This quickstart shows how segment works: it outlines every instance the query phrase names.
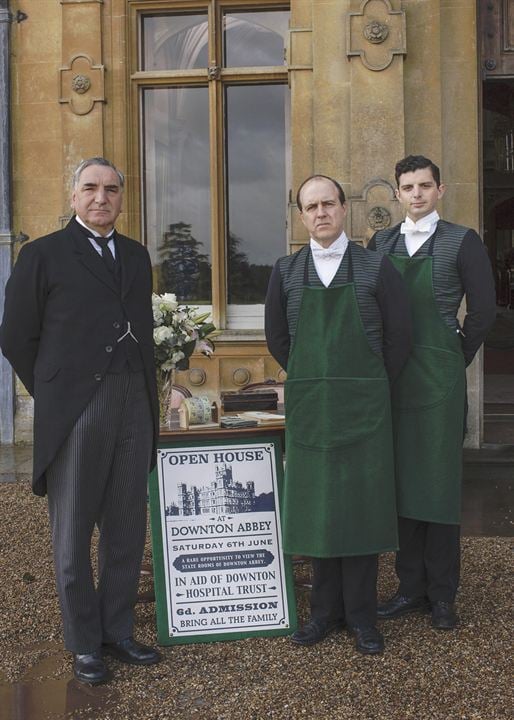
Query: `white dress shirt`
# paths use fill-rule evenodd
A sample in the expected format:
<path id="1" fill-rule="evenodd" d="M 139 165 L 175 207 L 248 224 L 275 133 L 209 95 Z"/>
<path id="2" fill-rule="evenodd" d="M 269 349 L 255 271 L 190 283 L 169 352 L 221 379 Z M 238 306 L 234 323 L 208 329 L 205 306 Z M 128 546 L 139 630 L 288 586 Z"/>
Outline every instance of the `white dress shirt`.
<path id="1" fill-rule="evenodd" d="M 101 255 L 102 253 L 102 248 L 95 242 L 94 237 L 102 237 L 100 233 L 91 229 L 80 219 L 78 215 L 75 215 L 75 220 L 87 230 L 90 235 L 89 239 L 92 245 L 97 252 Z M 116 258 L 115 245 L 112 238 L 107 245 L 114 259 Z M 112 237 L 114 230 L 113 228 L 105 237 Z"/>
<path id="2" fill-rule="evenodd" d="M 332 281 L 337 271 L 348 246 L 348 239 L 344 231 L 328 248 L 324 248 L 314 239 L 310 238 L 310 246 L 316 271 L 321 281 L 325 287 L 328 287 Z"/>
<path id="3" fill-rule="evenodd" d="M 411 218 L 407 217 L 401 225 L 400 231 L 405 237 L 405 243 L 409 256 L 414 255 L 427 240 L 432 236 L 436 229 L 437 223 L 440 218 L 439 213 L 435 210 L 428 215 L 415 222 Z"/>

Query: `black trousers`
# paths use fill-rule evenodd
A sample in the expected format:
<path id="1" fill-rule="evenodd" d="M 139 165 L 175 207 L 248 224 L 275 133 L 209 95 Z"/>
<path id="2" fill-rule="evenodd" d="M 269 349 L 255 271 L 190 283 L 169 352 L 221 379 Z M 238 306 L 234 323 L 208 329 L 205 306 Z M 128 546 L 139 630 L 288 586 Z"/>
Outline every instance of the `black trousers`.
<path id="1" fill-rule="evenodd" d="M 415 598 L 426 596 L 433 602 L 437 601 L 454 602 L 460 579 L 460 526 L 428 522 L 400 517 L 398 525 L 399 535 L 399 551 L 396 556 L 396 571 L 400 582 L 399 591 L 402 595 Z"/>
<path id="2" fill-rule="evenodd" d="M 377 594 L 376 590 L 378 569 L 378 555 L 326 558 L 312 558 L 313 578 L 311 597 L 311 618 L 326 621 L 345 620 L 348 626 L 353 627 L 358 626 L 363 627 L 375 625 L 376 621 Z"/>
<path id="3" fill-rule="evenodd" d="M 94 396 L 79 418 L 46 473 L 57 588 L 60 602 L 66 648 L 75 653 L 88 653 L 98 650 L 103 642 L 122 640 L 132 635 L 133 621 L 133 607 L 137 598 L 140 569 L 146 534 L 147 482 L 153 436 L 153 424 L 144 373 L 107 374 Z M 98 559 L 98 583 L 95 588 L 90 556 L 91 539 L 95 524 L 99 530 Z"/>

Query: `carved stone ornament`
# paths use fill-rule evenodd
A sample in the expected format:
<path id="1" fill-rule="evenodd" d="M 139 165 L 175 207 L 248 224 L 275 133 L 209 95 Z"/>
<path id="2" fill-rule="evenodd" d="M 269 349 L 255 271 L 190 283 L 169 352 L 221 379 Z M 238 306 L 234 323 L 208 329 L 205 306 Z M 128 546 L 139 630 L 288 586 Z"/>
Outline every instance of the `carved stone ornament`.
<path id="1" fill-rule="evenodd" d="M 90 89 L 91 85 L 91 81 L 89 77 L 85 75 L 79 74 L 74 76 L 72 80 L 72 88 L 76 93 L 80 94 L 84 94 Z"/>
<path id="2" fill-rule="evenodd" d="M 208 77 L 209 81 L 212 81 L 219 80 L 221 76 L 221 68 L 218 66 L 210 66 L 208 69 Z"/>
<path id="3" fill-rule="evenodd" d="M 380 71 L 389 67 L 393 61 L 395 55 L 406 55 L 406 19 L 405 12 L 401 10 L 393 10 L 391 0 L 361 0 L 359 12 L 347 12 L 346 35 L 346 54 L 348 58 L 358 57 L 366 68 L 373 71 Z"/>
<path id="4" fill-rule="evenodd" d="M 92 58 L 85 54 L 78 54 L 71 57 L 69 65 L 60 69 L 60 95 L 59 102 L 63 104 L 67 103 L 75 115 L 85 115 L 89 113 L 97 102 L 105 103 L 104 78 L 104 65 L 94 65 Z"/>
<path id="5" fill-rule="evenodd" d="M 389 30 L 387 25 L 378 21 L 372 21 L 365 26 L 363 30 L 363 35 L 370 43 L 377 44 L 384 42 L 387 38 L 389 34 Z"/>
<path id="6" fill-rule="evenodd" d="M 241 367 L 243 368 L 237 368 L 233 373 L 232 379 L 235 385 L 239 386 L 243 386 L 249 383 L 251 378 L 251 373 L 247 368 Z"/>
<path id="7" fill-rule="evenodd" d="M 376 231 L 384 229 L 391 225 L 391 215 L 389 211 L 385 208 L 380 206 L 376 206 L 371 209 L 368 215 L 368 224 L 370 228 Z"/>
<path id="8" fill-rule="evenodd" d="M 348 197 L 347 235 L 354 241 L 362 245 L 366 246 L 372 235 L 376 232 L 392 226 L 397 222 L 401 221 L 402 217 L 401 207 L 395 195 L 395 185 L 384 178 L 375 177 L 369 180 L 363 188 L 361 194 Z"/>
<path id="9" fill-rule="evenodd" d="M 189 371 L 189 381 L 191 385 L 196 386 L 200 386 L 205 384 L 207 378 L 205 370 L 201 368 L 191 368 Z"/>

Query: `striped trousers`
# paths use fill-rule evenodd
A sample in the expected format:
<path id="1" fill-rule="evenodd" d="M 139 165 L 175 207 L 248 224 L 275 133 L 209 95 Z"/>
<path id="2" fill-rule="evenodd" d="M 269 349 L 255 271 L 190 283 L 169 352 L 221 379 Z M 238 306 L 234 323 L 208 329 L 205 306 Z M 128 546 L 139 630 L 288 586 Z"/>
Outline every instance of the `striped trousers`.
<path id="1" fill-rule="evenodd" d="M 133 627 L 133 607 L 136 602 L 141 563 L 146 533 L 147 482 L 153 439 L 153 425 L 150 405 L 143 372 L 106 375 L 46 472 L 49 510 L 57 588 L 61 609 L 66 649 L 76 653 L 88 653 L 98 650 L 103 642 L 115 642 L 131 636 Z M 95 525 L 99 528 L 98 562 L 98 583 L 95 588 L 91 563 L 91 539 Z"/>

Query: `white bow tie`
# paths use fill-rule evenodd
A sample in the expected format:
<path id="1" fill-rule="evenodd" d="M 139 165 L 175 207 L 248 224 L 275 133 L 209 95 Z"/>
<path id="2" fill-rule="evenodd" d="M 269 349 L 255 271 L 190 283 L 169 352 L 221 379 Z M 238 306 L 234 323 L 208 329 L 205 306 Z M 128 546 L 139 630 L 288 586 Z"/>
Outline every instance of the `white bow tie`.
<path id="1" fill-rule="evenodd" d="M 401 234 L 412 233 L 421 233 L 430 231 L 434 222 L 421 220 L 416 223 L 410 218 L 408 216 L 402 224 L 401 223 L 400 232 Z"/>
<path id="2" fill-rule="evenodd" d="M 311 248 L 313 255 L 318 259 L 326 259 L 339 258 L 344 255 L 344 250 L 340 248 Z"/>

